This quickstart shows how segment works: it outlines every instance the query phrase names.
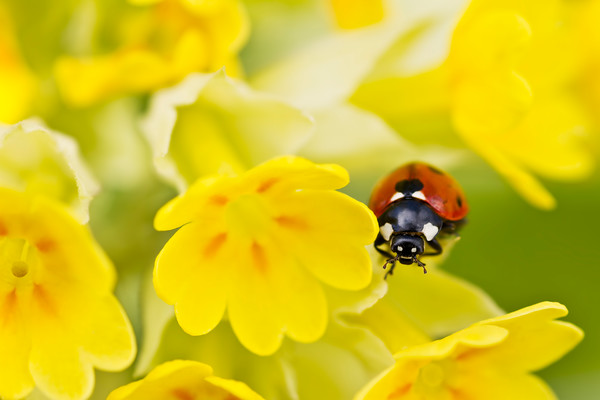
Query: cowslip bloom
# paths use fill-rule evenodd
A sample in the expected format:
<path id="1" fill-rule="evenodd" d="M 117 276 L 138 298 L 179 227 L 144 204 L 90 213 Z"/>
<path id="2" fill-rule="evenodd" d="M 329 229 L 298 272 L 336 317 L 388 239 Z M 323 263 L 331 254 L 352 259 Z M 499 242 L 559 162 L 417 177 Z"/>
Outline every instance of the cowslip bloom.
<path id="1" fill-rule="evenodd" d="M 244 171 L 280 154 L 295 154 L 311 135 L 313 130 L 313 120 L 299 109 L 293 107 L 276 97 L 253 90 L 245 84 L 226 75 L 224 69 L 212 74 L 190 74 L 180 84 L 157 92 L 152 98 L 148 113 L 142 123 L 142 128 L 151 147 L 156 169 L 161 176 L 182 191 L 202 176 L 222 172 L 224 166 L 237 172 Z"/>
<path id="2" fill-rule="evenodd" d="M 172 200 L 160 209 L 155 220 L 155 229 L 169 230 L 181 227 L 167 243 L 157 257 L 154 272 L 154 283 L 157 293 L 166 303 L 175 305 L 177 321 L 188 334 L 197 335 L 208 333 L 218 324 L 227 308 L 232 328 L 243 345 L 253 352 L 263 355 L 271 354 L 279 348 L 284 334 L 296 341 L 311 342 L 322 336 L 327 324 L 327 302 L 321 282 L 338 289 L 358 290 L 367 286 L 371 280 L 371 263 L 365 246 L 373 241 L 377 231 L 377 224 L 374 216 L 365 205 L 343 194 L 333 191 L 348 184 L 348 175 L 344 169 L 335 165 L 318 165 L 298 157 L 281 157 L 262 164 L 238 176 L 223 176 L 196 181 L 187 192 Z"/>
<path id="3" fill-rule="evenodd" d="M 25 194 L 2 188 L 0 194 L 0 340 L 0 398 L 20 398 L 26 396 L 35 386 L 48 397 L 64 399 L 84 399 L 90 395 L 94 384 L 94 367 L 109 371 L 122 370 L 130 364 L 135 354 L 135 343 L 132 329 L 125 313 L 112 293 L 115 277 L 113 266 L 95 242 L 86 228 L 78 223 L 62 206 L 44 197 L 29 197 Z"/>
<path id="4" fill-rule="evenodd" d="M 226 65 L 230 74 L 237 75 L 241 73 L 237 60 L 237 54 L 246 40 L 250 28 L 242 4 L 237 0 L 222 0 L 206 2 L 198 2 L 186 0 L 131 0 L 127 3 L 105 11 L 110 17 L 98 28 L 114 46 L 102 53 L 79 57 L 63 56 L 56 61 L 55 78 L 64 98 L 70 105 L 84 107 L 116 96 L 149 92 L 176 83 L 191 72 L 213 72 Z"/>
<path id="5" fill-rule="evenodd" d="M 77 143 L 69 136 L 50 130 L 42 123 L 34 119 L 29 119 L 13 125 L 0 125 L 0 168 L 2 172 L 0 176 L 0 186 L 11 188 L 29 193 L 53 198 L 68 206 L 72 213 L 83 223 L 87 222 L 89 218 L 89 203 L 99 190 L 99 184 L 89 170 L 81 157 Z"/>
<path id="6" fill-rule="evenodd" d="M 6 11 L 4 5 L 0 5 L 0 122 L 5 123 L 15 123 L 29 114 L 36 94 L 38 89 L 38 83 L 37 79 L 22 58 L 16 39 L 11 17 Z"/>
<path id="7" fill-rule="evenodd" d="M 110 393 L 107 400 L 163 400 L 167 399 L 188 400 L 262 400 L 264 399 L 242 382 L 218 377 L 214 375 L 211 366 L 199 362 L 182 360 L 177 360 L 158 365 L 144 379 L 129 384 L 119 388 Z"/>
<path id="8" fill-rule="evenodd" d="M 330 0 L 333 15 L 338 26 L 343 29 L 354 29 L 364 27 L 378 22 L 383 19 L 385 14 L 384 9 L 385 9 L 384 0 Z"/>
<path id="9" fill-rule="evenodd" d="M 503 2 L 492 0 L 478 0 L 471 2 L 452 31 L 446 59 L 416 73 L 408 65 L 412 63 L 398 55 L 406 64 L 396 61 L 396 65 L 379 66 L 352 97 L 352 102 L 381 115 L 399 131 L 419 132 L 413 135 L 416 140 L 443 141 L 450 129 L 467 145 L 497 170 L 516 191 L 532 204 L 544 209 L 554 208 L 555 199 L 535 176 L 561 180 L 572 180 L 588 177 L 595 162 L 580 137 L 585 133 L 588 121 L 580 105 L 571 98 L 567 87 L 575 72 L 572 44 L 568 41 L 570 31 L 568 6 L 560 0 L 541 3 Z M 429 122 L 418 127 L 424 118 Z"/>
<path id="10" fill-rule="evenodd" d="M 406 399 L 460 399 L 464 398 L 481 399 L 555 399 L 554 394 L 547 384 L 530 373 L 554 362 L 576 345 L 583 337 L 582 331 L 572 324 L 554 320 L 567 314 L 567 310 L 561 303 L 543 302 L 506 315 L 482 321 L 440 340 L 407 348 L 395 354 L 396 363 L 368 385 L 356 395 L 355 400 Z"/>

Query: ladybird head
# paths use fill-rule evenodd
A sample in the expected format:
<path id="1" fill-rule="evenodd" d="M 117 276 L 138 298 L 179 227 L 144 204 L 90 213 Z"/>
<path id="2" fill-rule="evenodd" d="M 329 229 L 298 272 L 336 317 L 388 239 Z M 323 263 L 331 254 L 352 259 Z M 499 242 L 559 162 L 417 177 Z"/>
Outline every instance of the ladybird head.
<path id="1" fill-rule="evenodd" d="M 416 262 L 416 263 L 420 264 L 416 257 L 424 253 L 424 242 L 422 237 L 417 235 L 405 235 L 401 234 L 392 237 L 390 242 L 391 246 L 391 250 L 397 254 L 397 259 L 401 264 L 409 265 Z"/>

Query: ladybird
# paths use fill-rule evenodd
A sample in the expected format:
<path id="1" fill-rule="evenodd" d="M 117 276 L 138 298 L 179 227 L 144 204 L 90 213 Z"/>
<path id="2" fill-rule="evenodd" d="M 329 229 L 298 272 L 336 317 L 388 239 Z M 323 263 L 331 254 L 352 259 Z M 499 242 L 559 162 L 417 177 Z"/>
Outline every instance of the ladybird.
<path id="1" fill-rule="evenodd" d="M 443 252 L 437 236 L 458 236 L 457 231 L 465 222 L 469 207 L 461 187 L 450 175 L 430 165 L 419 162 L 413 162 L 400 167 L 378 182 L 373 191 L 369 204 L 370 208 L 378 218 L 379 232 L 374 244 L 376 250 L 388 259 L 383 267 L 391 266 L 386 273 L 385 278 L 392 273 L 397 260 L 404 265 L 418 264 L 426 274 L 425 264 L 419 260 L 419 256 L 439 255 Z M 391 252 L 396 253 L 395 257 Z"/>

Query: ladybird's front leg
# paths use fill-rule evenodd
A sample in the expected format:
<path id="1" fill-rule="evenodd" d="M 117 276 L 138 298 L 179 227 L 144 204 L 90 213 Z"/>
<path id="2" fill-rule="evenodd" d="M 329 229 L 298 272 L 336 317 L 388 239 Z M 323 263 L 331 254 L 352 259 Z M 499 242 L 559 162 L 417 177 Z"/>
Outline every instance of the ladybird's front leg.
<path id="1" fill-rule="evenodd" d="M 380 246 L 387 243 L 387 242 L 379 232 L 375 240 L 374 245 L 375 249 L 382 255 L 387 258 L 394 258 L 394 256 L 390 253 L 388 251 L 384 250 L 379 247 Z"/>
<path id="2" fill-rule="evenodd" d="M 381 233 L 379 233 L 374 243 L 375 249 L 387 259 L 383 266 L 383 270 L 387 269 L 388 264 L 391 264 L 390 268 L 386 272 L 383 279 L 387 279 L 387 275 L 393 275 L 393 271 L 397 260 L 397 258 L 388 252 L 378 247 L 388 242 L 382 237 Z"/>
<path id="3" fill-rule="evenodd" d="M 442 253 L 443 249 L 439 242 L 438 242 L 437 238 L 435 238 L 430 241 L 427 242 L 434 251 L 435 252 L 432 252 L 424 253 L 423 256 L 433 256 L 438 255 Z"/>

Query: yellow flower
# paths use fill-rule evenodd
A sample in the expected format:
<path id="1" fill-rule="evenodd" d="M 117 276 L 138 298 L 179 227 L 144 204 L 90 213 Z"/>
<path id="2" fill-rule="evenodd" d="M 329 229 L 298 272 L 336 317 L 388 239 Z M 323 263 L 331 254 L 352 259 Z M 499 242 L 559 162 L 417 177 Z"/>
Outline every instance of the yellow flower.
<path id="1" fill-rule="evenodd" d="M 19 51 L 16 41 L 11 18 L 6 11 L 3 6 L 0 6 L 0 122 L 12 124 L 17 122 L 28 115 L 31 111 L 32 104 L 38 88 L 38 84 L 37 79 L 23 60 Z"/>
<path id="2" fill-rule="evenodd" d="M 202 1 L 174 0 L 132 1 L 130 5 L 123 5 L 121 9 L 105 11 L 111 16 L 107 23 L 108 35 L 117 45 L 109 53 L 82 57 L 64 56 L 56 61 L 55 76 L 59 87 L 66 101 L 75 106 L 87 106 L 111 97 L 127 94 L 148 92 L 176 83 L 191 72 L 213 72 L 227 65 L 230 75 L 237 75 L 241 72 L 236 59 L 237 53 L 245 42 L 248 34 L 248 21 L 241 3 L 237 0 Z"/>
<path id="3" fill-rule="evenodd" d="M 555 399 L 553 392 L 544 382 L 530 373 L 554 362 L 576 345 L 583 337 L 582 331 L 572 324 L 554 320 L 567 314 L 567 309 L 559 303 L 543 302 L 509 314 L 480 322 L 440 340 L 408 348 L 395 354 L 396 363 L 368 385 L 356 396 L 355 400 L 410 399 L 457 399 L 462 398 L 494 400 L 515 399 Z"/>
<path id="4" fill-rule="evenodd" d="M 30 198 L 21 193 L 2 188 L 0 192 L 0 343 L 0 398 L 20 398 L 26 396 L 36 385 L 47 397 L 64 399 L 84 399 L 90 395 L 94 384 L 93 367 L 111 371 L 125 369 L 131 362 L 135 353 L 134 335 L 126 315 L 112 293 L 115 277 L 112 265 L 85 228 L 76 221 L 60 206 L 43 197 Z"/>
<path id="5" fill-rule="evenodd" d="M 79 149 L 76 142 L 70 137 L 48 129 L 41 122 L 34 120 L 26 120 L 13 125 L 6 126 L 0 125 L 0 186 L 12 188 L 32 194 L 43 195 L 57 200 L 68 206 L 72 212 L 83 224 L 89 220 L 89 204 L 92 199 L 99 189 L 99 185 L 86 166 L 79 153 Z"/>
<path id="6" fill-rule="evenodd" d="M 153 369 L 144 379 L 129 384 L 119 388 L 110 393 L 107 400 L 226 400 L 264 400 L 261 396 L 256 393 L 245 384 L 241 382 L 214 376 L 212 368 L 208 365 L 196 361 L 175 360 L 160 365 Z"/>
<path id="7" fill-rule="evenodd" d="M 330 0 L 334 16 L 337 24 L 340 28 L 347 29 L 356 29 L 376 23 L 382 20 L 385 14 L 384 5 L 384 0 Z"/>
<path id="8" fill-rule="evenodd" d="M 338 289 L 357 290 L 366 287 L 371 279 L 371 265 L 365 245 L 373 241 L 377 231 L 376 219 L 365 205 L 335 191 L 348 183 L 347 172 L 337 165 L 316 165 L 302 158 L 282 157 L 267 162 L 239 176 L 226 176 L 198 181 L 185 193 L 169 202 L 156 214 L 155 227 L 159 230 L 179 229 L 158 255 L 154 271 L 155 290 L 167 304 L 174 304 L 178 322 L 187 333 L 197 336 L 209 332 L 220 322 L 226 307 L 232 327 L 242 344 L 255 353 L 263 355 L 271 354 L 279 348 L 284 333 L 295 341 L 313 342 L 323 335 L 327 322 L 327 300 L 319 281 Z"/>
<path id="9" fill-rule="evenodd" d="M 294 154 L 312 134 L 313 122 L 306 114 L 273 96 L 254 91 L 242 82 L 232 79 L 221 70 L 212 74 L 192 74 L 178 85 L 160 91 L 153 96 L 148 114 L 141 125 L 152 150 L 155 166 L 160 175 L 183 191 L 200 177 L 222 172 L 225 168 L 241 172 L 280 154 Z"/>
<path id="10" fill-rule="evenodd" d="M 416 140 L 427 141 L 433 131 L 447 132 L 450 126 L 463 141 L 496 169 L 526 200 L 543 209 L 554 208 L 555 199 L 534 176 L 563 180 L 579 179 L 589 175 L 594 164 L 593 157 L 580 138 L 587 128 L 587 120 L 579 105 L 569 96 L 568 85 L 575 71 L 567 6 L 561 0 L 528 2 L 485 0 L 472 1 L 453 32 L 447 59 L 441 65 L 416 74 L 407 72 L 409 61 L 396 62 L 396 72 L 390 72 L 393 66 L 379 66 L 353 96 L 352 102 L 386 117 L 398 131 L 407 132 L 415 131 Z M 398 98 L 398 92 L 403 94 L 397 103 L 388 100 Z M 427 124 L 417 127 L 426 118 Z"/>

